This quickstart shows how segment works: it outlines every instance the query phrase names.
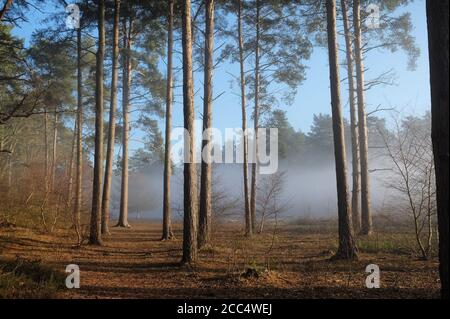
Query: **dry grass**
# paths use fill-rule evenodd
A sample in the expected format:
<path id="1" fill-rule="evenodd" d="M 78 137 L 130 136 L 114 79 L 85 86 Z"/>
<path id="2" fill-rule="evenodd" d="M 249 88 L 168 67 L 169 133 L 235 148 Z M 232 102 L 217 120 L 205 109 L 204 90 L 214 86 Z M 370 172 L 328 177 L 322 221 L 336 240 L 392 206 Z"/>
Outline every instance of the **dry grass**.
<path id="1" fill-rule="evenodd" d="M 38 260 L 40 265 L 50 267 L 58 273 L 64 272 L 66 265 L 72 263 L 79 265 L 81 272 L 81 289 L 60 288 L 53 292 L 52 297 L 65 298 L 418 298 L 435 298 L 439 297 L 438 266 L 437 260 L 422 261 L 403 249 L 405 237 L 399 236 L 390 247 L 387 243 L 392 235 L 382 233 L 376 237 L 358 239 L 361 246 L 359 260 L 351 262 L 337 262 L 328 260 L 336 249 L 337 237 L 328 228 L 304 227 L 297 225 L 279 226 L 275 233 L 268 226 L 266 234 L 257 235 L 251 240 L 244 238 L 239 226 L 227 225 L 216 226 L 213 243 L 200 251 L 200 261 L 191 268 L 179 265 L 181 257 L 182 234 L 179 225 L 175 225 L 176 241 L 160 241 L 160 227 L 159 223 L 141 222 L 130 229 L 112 228 L 112 234 L 101 247 L 89 246 L 76 247 L 74 234 L 64 231 L 49 235 L 22 228 L 12 228 L 0 229 L 0 251 L 3 262 L 12 262 L 18 258 L 26 260 Z M 381 289 L 365 289 L 365 267 L 372 263 L 379 265 L 381 272 Z M 17 295 L 13 282 L 7 297 L 31 297 Z"/>

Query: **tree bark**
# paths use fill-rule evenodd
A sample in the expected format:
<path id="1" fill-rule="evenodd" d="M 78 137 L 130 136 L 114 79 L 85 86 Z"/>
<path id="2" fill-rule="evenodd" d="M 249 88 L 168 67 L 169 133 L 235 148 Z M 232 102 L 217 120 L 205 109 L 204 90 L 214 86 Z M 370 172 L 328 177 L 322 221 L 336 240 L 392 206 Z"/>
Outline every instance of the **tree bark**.
<path id="1" fill-rule="evenodd" d="M 12 176 L 13 174 L 12 169 L 13 171 L 12 162 L 12 154 L 14 153 L 16 145 L 16 142 L 11 142 L 10 148 L 11 154 L 10 153 L 7 159 L 7 188 L 6 197 L 8 205 L 9 207 L 12 203 Z"/>
<path id="2" fill-rule="evenodd" d="M 182 262 L 188 264 L 196 261 L 198 252 L 197 239 L 198 224 L 197 181 L 197 176 L 195 160 L 195 143 L 194 120 L 195 115 L 194 104 L 194 94 L 192 64 L 192 51 L 191 8 L 191 4 L 190 0 L 184 0 L 182 10 L 182 36 L 183 58 L 183 101 L 184 127 L 190 135 L 185 137 L 184 144 L 185 159 L 184 168 L 184 211 L 183 244 L 183 253 Z"/>
<path id="3" fill-rule="evenodd" d="M 12 190 L 11 192 L 12 184 L 12 156 L 8 156 L 8 161 L 7 163 L 8 167 L 7 184 L 7 195 L 8 203 L 11 203 L 11 198 Z"/>
<path id="4" fill-rule="evenodd" d="M 50 181 L 50 191 L 53 191 L 54 189 L 55 178 L 56 172 L 57 151 L 57 140 L 58 132 L 57 128 L 58 124 L 58 115 L 56 107 L 55 109 L 53 126 L 53 130 L 52 151 L 52 159 Z"/>
<path id="5" fill-rule="evenodd" d="M 352 216 L 352 223 L 355 232 L 360 230 L 361 224 L 360 207 L 360 180 L 359 163 L 360 159 L 359 154 L 359 145 L 358 141 L 359 135 L 359 130 L 357 120 L 357 115 L 355 101 L 355 93 L 354 72 L 353 57 L 352 38 L 349 23 L 347 3 L 346 0 L 341 0 L 341 6 L 344 30 L 345 35 L 346 51 L 347 72 L 349 91 L 350 119 L 352 151 L 352 200 L 351 204 Z"/>
<path id="6" fill-rule="evenodd" d="M 205 61 L 204 70 L 203 127 L 203 134 L 207 130 L 206 139 L 202 140 L 201 184 L 200 195 L 199 225 L 198 242 L 199 248 L 209 243 L 211 234 L 212 202 L 211 179 L 212 181 L 211 146 L 213 144 L 210 143 L 212 135 L 209 129 L 212 127 L 212 118 L 213 86 L 212 82 L 213 76 L 213 69 L 214 65 L 213 60 L 214 32 L 214 0 L 206 0 L 205 9 Z"/>
<path id="7" fill-rule="evenodd" d="M 117 103 L 117 95 L 119 55 L 119 28 L 120 6 L 120 0 L 114 0 L 113 42 L 112 72 L 110 105 L 109 116 L 108 139 L 106 162 L 105 164 L 106 168 L 104 182 L 102 201 L 102 221 L 101 228 L 102 234 L 110 234 L 109 230 L 110 212 L 110 202 L 112 178 L 114 149 L 115 143 L 115 127 Z"/>
<path id="8" fill-rule="evenodd" d="M 432 112 L 432 135 L 436 177 L 437 199 L 437 209 L 439 233 L 439 246 L 440 274 L 442 290 L 442 297 L 449 300 L 449 183 L 449 1 L 445 0 L 441 1 L 427 0 L 427 13 L 430 69 L 430 73 Z"/>
<path id="9" fill-rule="evenodd" d="M 5 131 L 4 126 L 0 126 L 0 154 L 5 153 L 10 155 L 10 150 L 6 150 L 4 147 L 5 141 L 4 133 Z M 2 178 L 4 173 L 5 167 L 5 161 L 2 160 L 2 157 L 0 157 L 0 178 Z"/>
<path id="10" fill-rule="evenodd" d="M 130 16 L 128 27 L 127 24 L 127 19 L 124 20 L 124 44 L 125 50 L 123 74 L 123 96 L 122 100 L 123 122 L 122 151 L 122 169 L 121 192 L 120 209 L 119 220 L 117 226 L 120 227 L 130 227 L 128 220 L 128 203 L 129 181 L 129 160 L 128 156 L 129 152 L 129 130 L 130 132 L 129 123 L 129 106 L 131 83 L 131 74 L 132 70 L 131 61 L 131 48 L 132 38 L 131 40 L 133 20 Z"/>
<path id="11" fill-rule="evenodd" d="M 44 150 L 45 154 L 44 155 L 45 159 L 45 164 L 44 171 L 45 169 L 44 175 L 45 191 L 46 195 L 48 193 L 49 185 L 49 169 L 50 165 L 49 165 L 48 136 L 48 114 L 46 108 L 44 111 Z"/>
<path id="12" fill-rule="evenodd" d="M 258 151 L 258 140 L 259 118 L 259 99 L 260 77 L 260 54 L 259 50 L 260 32 L 260 7 L 261 5 L 259 0 L 256 0 L 256 26 L 255 61 L 255 67 L 254 108 L 254 112 L 253 116 L 254 120 L 254 157 L 252 165 L 251 193 L 251 199 L 250 203 L 252 231 L 255 232 L 256 222 L 256 207 L 257 185 L 257 173 L 259 160 Z"/>
<path id="13" fill-rule="evenodd" d="M 77 133 L 77 122 L 75 118 L 75 122 L 73 132 L 73 137 L 72 142 L 71 153 L 69 163 L 69 168 L 67 196 L 66 207 L 67 209 L 71 206 L 73 198 L 72 194 L 73 190 L 73 176 L 75 151 L 76 147 Z"/>
<path id="14" fill-rule="evenodd" d="M 338 50 L 336 35 L 336 4 L 335 0 L 326 0 L 327 22 L 328 46 L 329 56 L 330 78 L 331 102 L 332 110 L 333 132 L 335 155 L 338 206 L 339 232 L 339 245 L 338 250 L 334 258 L 339 259 L 353 259 L 357 258 L 357 252 L 353 236 L 351 224 L 351 214 L 348 199 L 347 173 L 344 131 L 343 119 L 342 117 L 340 95 L 340 78 L 339 73 Z"/>
<path id="15" fill-rule="evenodd" d="M 368 156 L 368 137 L 366 113 L 365 109 L 364 76 L 364 68 L 362 52 L 361 25 L 360 13 L 361 9 L 360 0 L 353 0 L 353 15 L 355 39 L 354 38 L 355 48 L 355 58 L 357 81 L 358 118 L 359 134 L 360 159 L 361 177 L 361 234 L 366 235 L 370 235 L 372 232 L 372 217 L 370 203 L 370 188 L 369 179 Z"/>
<path id="16" fill-rule="evenodd" d="M 169 240 L 174 238 L 171 225 L 171 191 L 170 187 L 171 183 L 171 166 L 172 162 L 171 157 L 171 140 L 172 120 L 173 80 L 173 30 L 174 8 L 174 0 L 168 0 L 168 24 L 167 71 L 166 98 L 166 111 L 165 144 L 164 176 L 163 213 L 163 229 L 162 240 Z"/>
<path id="17" fill-rule="evenodd" d="M 76 144 L 77 144 L 76 167 L 76 178 L 74 212 L 73 216 L 74 222 L 75 230 L 77 234 L 78 244 L 81 244 L 82 239 L 81 234 L 80 220 L 82 200 L 82 168 L 83 160 L 82 137 L 83 114 L 82 91 L 82 68 L 81 64 L 82 54 L 82 50 L 81 25 L 77 32 L 77 139 Z"/>
<path id="18" fill-rule="evenodd" d="M 248 147 L 247 124 L 246 103 L 245 80 L 244 57 L 244 46 L 242 26 L 242 0 L 238 0 L 238 27 L 239 49 L 240 75 L 241 100 L 242 116 L 243 143 L 244 152 L 243 157 L 244 198 L 245 216 L 245 233 L 247 237 L 251 237 L 253 233 L 252 221 L 252 217 L 250 209 L 249 187 L 248 182 Z"/>
<path id="19" fill-rule="evenodd" d="M 101 230 L 101 199 L 102 179 L 103 139 L 103 105 L 104 77 L 103 73 L 104 61 L 105 33 L 105 0 L 99 0 L 98 5 L 98 35 L 99 33 L 98 47 L 96 61 L 96 71 L 95 110 L 95 142 L 94 167 L 92 197 L 92 206 L 90 226 L 90 234 L 89 243 L 93 245 L 102 245 Z"/>

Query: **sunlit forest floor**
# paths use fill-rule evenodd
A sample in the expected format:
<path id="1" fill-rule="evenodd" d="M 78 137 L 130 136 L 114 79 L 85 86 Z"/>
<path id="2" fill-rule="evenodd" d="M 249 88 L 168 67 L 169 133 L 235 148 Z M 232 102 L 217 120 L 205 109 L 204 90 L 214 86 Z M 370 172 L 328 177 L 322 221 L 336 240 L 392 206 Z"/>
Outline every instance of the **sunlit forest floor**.
<path id="1" fill-rule="evenodd" d="M 33 230 L 17 227 L 4 227 L 0 229 L 0 297 L 19 298 L 43 297 L 62 298 L 435 298 L 439 297 L 438 264 L 436 257 L 426 262 L 417 258 L 408 247 L 412 239 L 406 235 L 381 232 L 368 238 L 358 238 L 359 250 L 359 260 L 353 262 L 329 261 L 337 245 L 336 231 L 325 225 L 288 225 L 268 226 L 263 234 L 255 235 L 252 241 L 245 239 L 238 225 L 215 225 L 214 242 L 199 252 L 200 261 L 192 267 L 180 266 L 182 240 L 181 225 L 174 225 L 176 240 L 165 242 L 160 241 L 160 223 L 134 221 L 132 229 L 111 228 L 112 234 L 106 239 L 102 247 L 83 245 L 80 249 L 74 245 L 75 237 L 72 231 L 61 231 L 51 234 L 44 234 Z M 81 289 L 67 289 L 64 283 L 67 264 L 77 264 L 80 268 Z M 377 264 L 381 271 L 381 289 L 367 289 L 365 285 L 366 276 L 365 269 L 368 264 Z"/>

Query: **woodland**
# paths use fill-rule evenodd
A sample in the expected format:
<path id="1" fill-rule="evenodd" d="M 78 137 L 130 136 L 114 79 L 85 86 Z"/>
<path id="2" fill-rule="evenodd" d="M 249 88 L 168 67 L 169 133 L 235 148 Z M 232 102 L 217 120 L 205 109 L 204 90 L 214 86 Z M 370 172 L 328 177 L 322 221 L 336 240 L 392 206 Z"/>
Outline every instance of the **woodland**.
<path id="1" fill-rule="evenodd" d="M 0 298 L 448 298 L 449 198 L 448 0 L 90 0 L 71 2 L 63 0 L 0 0 Z M 374 53 L 388 60 L 400 54 L 409 74 L 414 77 L 423 52 L 414 35 L 415 23 L 409 7 L 419 3 L 427 23 L 427 78 L 431 97 L 424 112 L 413 112 L 401 105 L 388 104 L 380 92 L 396 86 L 396 69 L 375 74 Z M 313 93 L 328 99 L 326 112 L 316 111 L 316 101 L 298 99 L 310 78 L 320 76 L 328 91 Z M 211 143 L 228 120 L 237 119 L 239 133 L 235 140 Z M 308 130 L 299 128 L 291 108 L 308 108 L 313 114 Z M 82 277 L 77 290 L 67 286 L 67 265 L 76 265 Z M 312 75 L 311 65 L 318 52 L 326 52 L 326 71 Z M 381 277 L 378 287 L 370 288 L 366 280 L 370 264 L 379 266 Z M 276 173 L 263 174 L 264 159 L 272 150 L 277 161 Z M 229 145 L 241 162 L 227 162 L 226 151 Z M 276 139 L 271 142 L 265 128 L 277 129 Z M 184 129 L 184 139 L 177 140 L 176 129 Z"/>

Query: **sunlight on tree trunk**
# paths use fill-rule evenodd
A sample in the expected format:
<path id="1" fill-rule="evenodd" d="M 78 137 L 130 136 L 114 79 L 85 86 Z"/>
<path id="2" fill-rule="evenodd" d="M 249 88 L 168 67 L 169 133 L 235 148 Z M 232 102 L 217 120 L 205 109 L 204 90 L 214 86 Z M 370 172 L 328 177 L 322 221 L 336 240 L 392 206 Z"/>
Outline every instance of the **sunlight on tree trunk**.
<path id="1" fill-rule="evenodd" d="M 128 220 L 129 181 L 129 135 L 130 131 L 129 118 L 130 94 L 131 86 L 132 69 L 131 60 L 131 55 L 133 20 L 130 16 L 127 25 L 127 18 L 124 18 L 123 25 L 124 39 L 123 39 L 125 51 L 123 59 L 124 63 L 123 70 L 123 81 L 122 104 L 123 120 L 122 153 L 122 173 L 121 188 L 120 207 L 119 220 L 117 226 L 120 227 L 130 227 Z"/>
<path id="2" fill-rule="evenodd" d="M 244 46 L 242 24 L 242 13 L 243 9 L 242 0 L 238 0 L 238 29 L 239 53 L 240 75 L 241 100 L 242 118 L 242 129 L 244 133 L 243 140 L 243 146 L 244 150 L 243 159 L 243 170 L 244 198 L 245 220 L 245 232 L 246 236 L 251 237 L 253 233 L 252 219 L 252 215 L 250 209 L 249 187 L 248 182 L 248 136 L 246 135 L 247 129 L 246 97 L 246 92 L 245 88 L 246 84 L 245 80 L 244 51 Z"/>
<path id="3" fill-rule="evenodd" d="M 211 182 L 212 182 L 211 143 L 212 134 L 210 130 L 212 127 L 213 84 L 212 82 L 214 63 L 213 58 L 214 46 L 214 0 L 206 0 L 205 11 L 205 54 L 204 77 L 204 95 L 203 100 L 204 104 L 203 113 L 203 133 L 206 129 L 207 134 L 202 141 L 201 185 L 200 194 L 199 226 L 198 241 L 199 248 L 209 243 L 211 234 L 212 202 L 211 204 L 212 197 Z"/>
<path id="4" fill-rule="evenodd" d="M 189 133 L 189 137 L 185 138 L 184 147 L 185 156 L 184 171 L 184 211 L 183 234 L 183 253 L 182 262 L 188 264 L 196 261 L 198 252 L 197 240 L 198 222 L 197 176 L 195 160 L 195 141 L 194 120 L 195 116 L 194 103 L 193 71 L 192 66 L 192 51 L 191 8 L 191 0 L 184 0 L 182 4 L 182 36 L 183 58 L 183 101 L 184 127 Z"/>
<path id="5" fill-rule="evenodd" d="M 343 23 L 346 49 L 347 75 L 348 79 L 348 88 L 350 111 L 351 141 L 352 149 L 352 199 L 351 203 L 352 217 L 352 224 L 355 232 L 359 231 L 361 226 L 360 203 L 360 179 L 359 164 L 360 160 L 359 153 L 359 129 L 357 119 L 355 100 L 355 93 L 353 57 L 352 37 L 349 25 L 348 10 L 346 0 L 341 0 L 341 6 Z"/>
<path id="6" fill-rule="evenodd" d="M 167 45 L 167 72 L 166 95 L 166 105 L 165 150 L 164 164 L 163 207 L 163 229 L 162 240 L 169 240 L 174 238 L 171 225 L 171 170 L 172 166 L 171 153 L 171 141 L 172 119 L 173 81 L 173 39 L 174 1 L 172 0 L 168 0 L 168 15 L 167 19 L 168 29 L 167 38 L 168 36 Z"/>
<path id="7" fill-rule="evenodd" d="M 77 31 L 77 119 L 76 117 L 77 125 L 77 134 L 76 147 L 77 151 L 76 158 L 76 172 L 75 199 L 73 215 L 73 222 L 77 236 L 77 242 L 79 246 L 82 242 L 81 229 L 81 220 L 80 222 L 82 199 L 82 190 L 83 176 L 82 172 L 83 162 L 83 146 L 82 142 L 83 124 L 83 117 L 82 84 L 83 79 L 81 62 L 82 56 L 82 41 L 81 24 Z"/>
<path id="8" fill-rule="evenodd" d="M 357 81 L 358 118 L 359 134 L 360 159 L 361 177 L 361 234 L 366 235 L 370 235 L 372 232 L 372 219 L 370 199 L 369 170 L 368 165 L 368 137 L 367 122 L 365 106 L 365 88 L 363 56 L 362 50 L 361 27 L 361 20 L 360 15 L 361 9 L 360 0 L 353 0 L 353 15 L 355 39 L 354 38 L 355 52 L 355 58 Z"/>
<path id="9" fill-rule="evenodd" d="M 259 51 L 260 31 L 260 9 L 261 5 L 260 0 L 256 0 L 256 23 L 255 56 L 255 88 L 253 120 L 254 120 L 254 156 L 252 166 L 251 191 L 251 201 L 250 205 L 251 213 L 251 219 L 252 231 L 255 232 L 256 222 L 257 181 L 259 158 L 258 141 L 259 119 L 259 100 L 260 78 L 260 69 L 259 63 L 260 55 Z"/>
<path id="10" fill-rule="evenodd" d="M 113 37 L 112 75 L 111 86 L 108 135 L 107 153 L 106 158 L 104 183 L 102 201 L 102 219 L 101 228 L 102 234 L 109 235 L 110 207 L 111 187 L 113 175 L 113 162 L 115 139 L 115 127 L 117 103 L 118 68 L 119 66 L 119 32 L 120 0 L 114 0 L 114 14 Z"/>
<path id="11" fill-rule="evenodd" d="M 329 55 L 330 79 L 331 98 L 333 127 L 337 187 L 338 205 L 339 241 L 338 251 L 334 257 L 336 259 L 357 259 L 357 252 L 353 236 L 351 221 L 351 214 L 348 199 L 348 195 L 346 159 L 343 118 L 341 113 L 339 68 L 338 57 L 338 46 L 336 36 L 336 5 L 335 0 L 326 0 L 327 22 L 328 47 Z"/>
<path id="12" fill-rule="evenodd" d="M 105 39 L 105 0 L 99 0 L 98 7 L 98 32 L 99 36 L 98 43 L 98 48 L 96 60 L 96 70 L 95 109 L 95 136 L 94 171 L 92 197 L 92 206 L 90 226 L 90 234 L 89 243 L 93 245 L 102 245 L 101 230 L 101 196 L 103 168 L 102 170 L 103 148 L 103 102 L 104 80 L 103 76 Z"/>

